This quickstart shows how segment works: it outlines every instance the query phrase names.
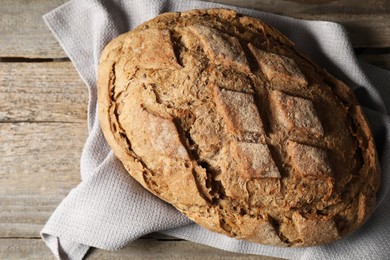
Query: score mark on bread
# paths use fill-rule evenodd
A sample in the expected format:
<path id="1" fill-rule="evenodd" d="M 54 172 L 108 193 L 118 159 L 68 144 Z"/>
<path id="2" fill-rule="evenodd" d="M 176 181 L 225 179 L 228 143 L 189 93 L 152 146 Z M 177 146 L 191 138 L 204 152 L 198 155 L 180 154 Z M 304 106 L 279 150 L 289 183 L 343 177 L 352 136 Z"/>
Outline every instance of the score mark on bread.
<path id="1" fill-rule="evenodd" d="M 361 226 L 374 209 L 380 172 L 373 140 L 365 118 L 350 89 L 300 53 L 289 40 L 275 29 L 259 20 L 222 9 L 208 9 L 163 14 L 118 37 L 108 44 L 101 56 L 98 73 L 98 97 L 99 115 L 103 132 L 108 142 L 129 173 L 149 191 L 172 205 L 200 225 L 225 235 L 258 243 L 282 246 L 308 246 L 332 242 Z"/>

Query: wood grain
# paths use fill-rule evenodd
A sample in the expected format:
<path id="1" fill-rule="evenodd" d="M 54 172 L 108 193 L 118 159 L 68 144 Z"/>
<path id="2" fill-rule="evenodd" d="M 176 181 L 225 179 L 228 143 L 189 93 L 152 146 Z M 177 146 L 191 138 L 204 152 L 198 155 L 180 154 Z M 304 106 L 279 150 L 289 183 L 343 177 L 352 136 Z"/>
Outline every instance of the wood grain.
<path id="1" fill-rule="evenodd" d="M 11 196 L 39 195 L 43 200 L 47 196 L 57 195 L 62 196 L 65 194 L 79 182 L 79 159 L 87 134 L 87 128 L 86 123 L 64 123 L 4 123 L 0 124 L 0 154 L 2 162 L 0 166 L 0 196 Z"/>
<path id="2" fill-rule="evenodd" d="M 379 50 L 365 50 L 357 55 L 357 57 L 361 60 L 376 66 L 383 68 L 387 70 L 390 70 L 390 51 L 380 54 L 382 52 Z"/>
<path id="3" fill-rule="evenodd" d="M 38 58 L 59 58 L 66 57 L 64 52 L 47 27 L 43 22 L 42 15 L 68 1 L 64 0 L 1 0 L 0 9 L 0 57 L 15 57 Z"/>
<path id="4" fill-rule="evenodd" d="M 0 63 L 0 128 L 0 198 L 0 237 L 36 237 L 51 213 L 68 192 L 79 183 L 79 160 L 82 148 L 86 138 L 87 130 L 86 122 L 87 98 L 87 91 L 70 62 L 51 62 L 49 63 Z"/>
<path id="5" fill-rule="evenodd" d="M 33 238 L 39 238 L 39 232 L 51 214 L 67 193 L 79 183 L 79 158 L 86 134 L 86 125 L 82 123 L 65 123 L 61 122 L 45 123 L 28 123 L 0 123 L 0 151 L 2 162 L 0 169 L 0 259 L 52 259 L 51 253 L 42 240 Z M 213 256 L 213 259 L 251 259 L 270 260 L 275 258 L 260 256 L 250 256 L 232 253 L 182 240 L 165 239 L 160 235 L 152 234 L 147 237 L 136 241 L 123 250 L 114 252 L 95 249 L 89 254 L 88 259 L 181 259 L 201 259 Z"/>
<path id="6" fill-rule="evenodd" d="M 0 237 L 36 237 L 51 213 L 68 192 L 80 182 L 79 163 L 81 151 L 86 138 L 87 130 L 86 120 L 87 116 L 87 90 L 70 62 L 18 63 L 0 63 L 0 123 L 0 198 Z"/>
<path id="7" fill-rule="evenodd" d="M 344 0 L 335 1 L 317 0 L 306 1 L 300 0 L 290 1 L 252 0 L 241 1 L 233 0 L 217 0 L 212 2 L 241 6 L 289 16 L 307 19 L 318 19 L 338 22 L 346 26 L 350 34 L 354 47 L 390 47 L 390 5 L 387 0 L 354 1 Z M 65 0 L 34 0 L 26 1 L 2 0 L 0 7 L 0 57 L 50 58 L 62 58 L 67 56 L 65 54 L 42 20 L 42 15 L 67 1 Z"/>
<path id="8" fill-rule="evenodd" d="M 80 182 L 79 165 L 81 150 L 86 139 L 87 129 L 86 121 L 87 115 L 87 90 L 70 62 L 17 63 L 0 63 L 0 129 L 0 198 L 0 237 L 39 237 L 39 231 L 54 209 L 70 190 Z"/>
<path id="9" fill-rule="evenodd" d="M 52 194 L 46 196 L 35 193 L 36 194 L 20 195 L 1 195 L 0 208 L 0 243 L 6 239 L 19 238 L 39 238 L 39 234 L 49 217 L 70 189 L 67 184 L 64 186 L 68 188 L 67 192 L 63 187 L 61 188 L 58 194 L 53 188 L 59 188 L 59 186 L 49 182 L 50 183 L 45 184 L 46 188 L 50 186 L 52 190 Z M 72 182 L 76 185 L 77 179 Z"/>
<path id="10" fill-rule="evenodd" d="M 63 198 L 80 182 L 79 163 L 81 153 L 87 134 L 87 110 L 88 92 L 70 61 L 52 62 L 48 61 L 65 59 L 66 55 L 42 20 L 43 14 L 66 2 L 66 0 L 1 0 L 0 9 L 0 165 L 0 259 L 53 259 L 52 253 L 39 237 L 39 232 L 51 214 Z M 354 47 L 359 47 L 358 57 L 372 64 L 390 69 L 390 5 L 388 0 L 351 1 L 347 0 L 283 0 L 279 1 L 263 0 L 216 0 L 215 2 L 241 6 L 300 18 L 336 21 L 346 26 L 351 37 Z M 95 249 L 88 254 L 88 259 L 251 259 L 269 260 L 276 258 L 236 254 L 181 240 L 167 238 L 158 234 L 151 234 L 134 242 L 123 250 L 115 252 Z"/>
<path id="11" fill-rule="evenodd" d="M 146 239 L 141 238 L 122 250 L 118 251 L 92 250 L 87 255 L 86 259 L 106 260 L 127 259 L 138 260 L 153 259 L 180 260 L 229 259 L 266 260 L 275 260 L 281 258 L 276 258 L 263 256 L 245 255 L 233 253 L 186 241 L 161 241 L 152 238 Z M 0 259 L 54 259 L 51 253 L 46 247 L 42 241 L 37 239 L 8 239 L 0 241 Z"/>
<path id="12" fill-rule="evenodd" d="M 73 122 L 85 122 L 87 117 L 88 92 L 86 87 L 80 78 L 76 70 L 70 62 L 54 62 L 32 63 L 17 63 L 0 63 L 0 101 L 0 122 L 29 121 L 50 121 Z"/>
<path id="13" fill-rule="evenodd" d="M 351 41 L 354 47 L 386 47 L 390 46 L 390 5 L 388 0 L 353 1 L 345 0 L 313 0 L 309 1 L 303 0 L 284 0 L 280 1 L 262 0 L 248 0 L 244 1 L 230 0 L 202 0 L 204 1 L 213 2 L 250 8 L 293 17 L 311 20 L 320 20 L 337 22 L 345 26 L 350 35 Z"/>
<path id="14" fill-rule="evenodd" d="M 0 105 L 1 118 L 0 123 L 0 245 L 0 259 L 53 259 L 50 251 L 39 237 L 39 233 L 49 217 L 61 201 L 80 182 L 79 165 L 80 156 L 87 134 L 86 116 L 87 98 L 87 91 L 70 62 L 17 63 L 0 63 L 0 97 L 2 101 Z M 149 259 L 161 256 L 167 259 L 200 259 L 211 255 L 220 258 L 248 258 L 248 257 L 181 240 L 170 239 L 158 234 L 152 234 L 131 244 L 124 250 L 113 252 L 95 249 L 90 252 L 88 259 L 121 259 L 130 257 L 132 259 Z M 248 259 L 273 259 L 268 257 L 252 256 Z"/>
<path id="15" fill-rule="evenodd" d="M 79 163 L 81 151 L 86 138 L 87 127 L 85 122 L 81 123 L 0 123 L 0 156 L 1 160 L 0 169 L 0 237 L 36 237 L 53 210 L 68 193 L 73 188 L 80 182 Z"/>
<path id="16" fill-rule="evenodd" d="M 231 0 L 202 0 L 200 1 L 214 2 L 231 5 L 257 9 L 278 14 L 284 14 L 288 13 L 292 15 L 299 16 L 323 15 L 342 14 L 348 15 L 353 14 L 357 14 L 361 15 L 368 14 L 388 14 L 390 9 L 388 0 L 365 0 L 367 1 L 357 0 L 353 1 L 347 0 L 281 0 L 277 1 L 267 0 L 247 0 L 243 1 Z"/>

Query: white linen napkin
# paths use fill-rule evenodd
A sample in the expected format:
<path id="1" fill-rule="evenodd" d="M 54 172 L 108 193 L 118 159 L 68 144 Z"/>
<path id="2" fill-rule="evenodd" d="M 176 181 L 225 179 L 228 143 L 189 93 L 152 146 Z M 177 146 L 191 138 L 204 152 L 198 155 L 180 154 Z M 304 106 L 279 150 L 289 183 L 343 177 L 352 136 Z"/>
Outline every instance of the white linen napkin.
<path id="1" fill-rule="evenodd" d="M 340 25 L 329 22 L 300 20 L 247 9 L 207 2 L 178 0 L 152 0 L 146 1 L 126 0 L 72 0 L 45 15 L 44 20 L 71 60 L 89 89 L 89 102 L 88 119 L 89 135 L 81 157 L 81 172 L 82 182 L 70 192 L 54 212 L 41 232 L 42 237 L 57 258 L 64 259 L 81 259 L 91 246 L 109 250 L 117 250 L 145 234 L 156 231 L 184 239 L 235 252 L 256 254 L 294 259 L 383 259 L 390 256 L 390 118 L 386 111 L 390 108 L 390 72 L 368 65 L 359 63 L 356 59 L 345 29 Z M 108 42 L 119 34 L 127 31 L 163 12 L 205 8 L 226 7 L 248 15 L 262 19 L 277 28 L 293 40 L 299 48 L 311 56 L 321 65 L 350 85 L 363 105 L 371 123 L 378 149 L 383 173 L 378 206 L 373 216 L 360 230 L 337 242 L 328 245 L 306 248 L 283 248 L 261 245 L 237 240 L 206 230 L 192 222 L 171 206 L 152 195 L 138 184 L 125 170 L 108 146 L 102 134 L 96 114 L 96 71 L 101 51 Z"/>

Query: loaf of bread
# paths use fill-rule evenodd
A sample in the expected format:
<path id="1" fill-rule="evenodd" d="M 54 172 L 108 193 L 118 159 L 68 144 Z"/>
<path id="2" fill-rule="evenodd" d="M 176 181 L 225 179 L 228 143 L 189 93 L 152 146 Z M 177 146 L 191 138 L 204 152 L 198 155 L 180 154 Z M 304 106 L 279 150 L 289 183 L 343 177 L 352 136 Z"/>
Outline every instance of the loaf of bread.
<path id="1" fill-rule="evenodd" d="M 165 13 L 116 38 L 107 45 L 101 56 L 98 72 L 98 107 L 102 130 L 108 142 L 129 173 L 149 191 L 172 205 L 198 224 L 210 230 L 236 238 L 263 244 L 282 246 L 308 246 L 327 243 L 338 239 L 362 225 L 374 209 L 380 180 L 380 170 L 373 138 L 362 110 L 349 87 L 329 74 L 296 49 L 291 41 L 274 28 L 259 20 L 224 9 L 208 9 L 176 13 Z"/>

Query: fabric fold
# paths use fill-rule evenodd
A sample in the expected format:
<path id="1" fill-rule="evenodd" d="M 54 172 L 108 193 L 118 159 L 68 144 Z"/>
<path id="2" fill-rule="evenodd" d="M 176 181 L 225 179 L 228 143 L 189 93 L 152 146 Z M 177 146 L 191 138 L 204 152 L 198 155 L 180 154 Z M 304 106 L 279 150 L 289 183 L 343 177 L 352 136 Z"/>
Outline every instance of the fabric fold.
<path id="1" fill-rule="evenodd" d="M 382 259 L 390 255 L 390 181 L 388 176 L 390 172 L 390 120 L 386 111 L 390 108 L 390 72 L 357 61 L 346 31 L 341 25 L 330 22 L 301 20 L 248 9 L 207 2 L 179 0 L 154 0 L 148 1 L 126 0 L 89 0 L 83 1 L 71 0 L 42 17 L 76 68 L 89 90 L 88 123 L 89 135 L 82 153 L 80 170 L 82 181 L 60 204 L 46 224 L 41 233 L 42 237 L 55 256 L 60 259 L 81 259 L 91 246 L 114 251 L 119 249 L 143 235 L 153 232 L 160 232 L 177 237 L 234 252 L 256 254 L 293 259 Z M 157 198 L 147 191 L 130 176 L 108 146 L 101 131 L 97 116 L 96 85 L 97 66 L 101 52 L 106 44 L 115 37 L 164 12 L 204 8 L 222 8 L 233 9 L 241 13 L 261 19 L 277 28 L 295 42 L 298 49 L 302 50 L 330 72 L 350 85 L 355 92 L 359 100 L 366 108 L 366 113 L 371 124 L 378 148 L 382 171 L 382 184 L 378 199 L 379 203 L 373 216 L 360 230 L 339 241 L 329 245 L 307 248 L 282 248 L 260 245 L 244 241 L 239 241 L 207 230 L 193 223 L 174 208 Z"/>

